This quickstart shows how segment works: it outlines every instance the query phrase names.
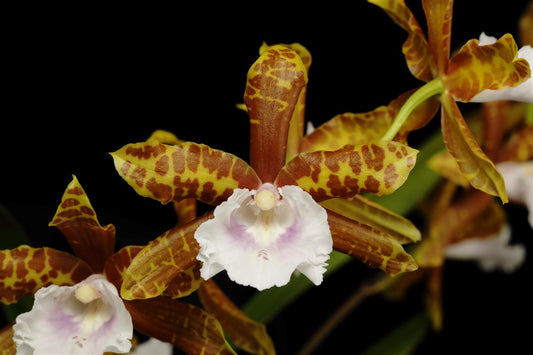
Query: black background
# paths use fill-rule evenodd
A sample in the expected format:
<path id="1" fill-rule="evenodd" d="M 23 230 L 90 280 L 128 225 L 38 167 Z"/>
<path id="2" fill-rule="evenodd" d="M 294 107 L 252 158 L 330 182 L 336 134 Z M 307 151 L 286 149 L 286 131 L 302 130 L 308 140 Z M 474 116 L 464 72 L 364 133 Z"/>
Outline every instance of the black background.
<path id="1" fill-rule="evenodd" d="M 172 131 L 181 139 L 204 143 L 247 159 L 249 138 L 247 115 L 234 107 L 242 101 L 248 68 L 256 60 L 261 42 L 270 44 L 300 42 L 310 50 L 313 60 L 309 74 L 306 118 L 317 125 L 342 112 L 365 112 L 387 103 L 403 92 L 421 85 L 408 71 L 400 48 L 407 35 L 380 8 L 362 1 L 312 5 L 308 4 L 266 3 L 254 8 L 202 4 L 159 8 L 145 5 L 117 7 L 39 7 L 10 9 L 2 43 L 4 101 L 2 107 L 0 151 L 0 200 L 17 218 L 35 246 L 49 246 L 69 250 L 59 231 L 47 226 L 72 175 L 76 175 L 90 198 L 102 224 L 113 223 L 117 228 L 117 245 L 144 244 L 175 224 L 172 208 L 139 196 L 116 174 L 109 154 L 125 144 L 145 140 L 156 128 Z M 528 261 L 513 275 L 480 272 L 473 263 L 447 262 L 443 281 L 444 329 L 440 334 L 430 333 L 416 354 L 454 353 L 463 354 L 497 349 L 518 350 L 529 346 L 532 290 L 528 288 L 532 275 L 532 262 Z M 375 274 L 357 262 L 353 262 L 302 298 L 267 326 L 280 354 L 293 354 L 322 322 L 362 281 Z M 422 288 L 415 288 L 404 303 L 388 303 L 376 297 L 369 300 L 344 321 L 319 352 L 331 354 L 333 347 L 343 349 L 343 353 L 357 353 L 423 308 Z M 452 44 L 454 48 L 483 32 L 498 37 L 510 31 L 517 39 L 517 23 L 527 1 L 463 1 L 456 1 L 452 31 Z M 524 243 L 530 251 L 532 232 L 526 221 L 527 213 L 524 208 L 511 205 L 506 207 L 515 226 L 514 241 Z M 252 290 L 229 284 L 221 274 L 217 279 L 239 305 L 251 295 Z M 407 1 L 423 27 L 425 21 L 418 1 Z M 413 146 L 427 134 L 423 131 L 412 135 Z M 439 128 L 436 118 L 427 130 Z"/>

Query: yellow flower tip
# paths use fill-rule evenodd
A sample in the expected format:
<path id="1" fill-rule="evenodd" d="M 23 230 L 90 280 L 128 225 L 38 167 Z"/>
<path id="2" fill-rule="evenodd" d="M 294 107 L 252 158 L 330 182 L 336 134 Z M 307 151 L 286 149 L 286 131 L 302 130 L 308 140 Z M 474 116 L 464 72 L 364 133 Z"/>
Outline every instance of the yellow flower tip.
<path id="1" fill-rule="evenodd" d="M 85 304 L 87 304 L 101 297 L 102 296 L 101 292 L 96 289 L 90 285 L 88 284 L 80 284 L 75 290 L 75 295 L 76 299 Z"/>

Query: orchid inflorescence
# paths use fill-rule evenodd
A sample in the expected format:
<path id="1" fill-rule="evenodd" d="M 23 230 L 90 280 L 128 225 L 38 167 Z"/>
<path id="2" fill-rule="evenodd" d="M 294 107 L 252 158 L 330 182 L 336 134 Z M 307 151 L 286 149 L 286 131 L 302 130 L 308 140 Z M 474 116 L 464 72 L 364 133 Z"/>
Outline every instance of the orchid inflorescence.
<path id="1" fill-rule="evenodd" d="M 177 225 L 143 246 L 127 246 L 115 252 L 115 226 L 101 226 L 88 198 L 75 176 L 67 188 L 51 224 L 63 232 L 75 255 L 46 247 L 36 248 L 25 245 L 0 252 L 0 300 L 7 305 L 33 294 L 34 307 L 0 332 L 0 349 L 6 354 L 60 353 L 85 354 L 142 352 L 143 344 L 136 345 L 136 333 L 144 334 L 167 352 L 171 344 L 191 354 L 235 354 L 234 346 L 251 353 L 272 355 L 276 351 L 264 325 L 251 319 L 231 301 L 213 279 L 225 273 L 236 284 L 261 290 L 285 286 L 295 279 L 306 278 L 315 285 L 321 285 L 333 250 L 356 258 L 371 268 L 381 268 L 387 281 L 378 289 L 394 292 L 421 279 L 429 280 L 428 305 L 435 329 L 442 326 L 440 279 L 445 258 L 475 259 L 483 269 L 500 268 L 510 273 L 522 263 L 526 255 L 522 245 L 510 245 L 510 231 L 501 204 L 510 200 L 533 207 L 533 123 L 526 105 L 533 103 L 533 52 L 531 38 L 526 35 L 521 49 L 509 33 L 498 39 L 485 35 L 469 41 L 450 57 L 451 27 L 453 0 L 422 1 L 428 29 L 426 36 L 404 1 L 368 0 L 382 9 L 409 35 L 402 48 L 410 73 L 426 83 L 369 112 L 340 114 L 318 127 L 305 131 L 305 104 L 311 54 L 301 43 L 264 45 L 248 72 L 243 106 L 249 117 L 250 131 L 249 163 L 233 154 L 202 144 L 180 140 L 171 132 L 156 130 L 146 141 L 128 144 L 112 153 L 116 171 L 139 195 L 174 205 L 178 218 Z M 407 144 L 410 132 L 423 128 L 439 111 L 445 150 L 431 159 L 430 166 L 444 177 L 424 213 L 426 227 L 421 231 L 412 222 L 375 202 L 371 196 L 391 195 L 406 182 L 417 163 L 418 151 Z M 477 126 L 481 129 L 471 131 L 456 102 L 486 102 Z M 197 292 L 201 306 L 186 302 L 185 297 Z M 207 212 L 197 216 L 197 200 L 210 206 Z M 408 253 L 403 245 L 420 242 Z M 528 220 L 533 227 L 532 211 Z"/>

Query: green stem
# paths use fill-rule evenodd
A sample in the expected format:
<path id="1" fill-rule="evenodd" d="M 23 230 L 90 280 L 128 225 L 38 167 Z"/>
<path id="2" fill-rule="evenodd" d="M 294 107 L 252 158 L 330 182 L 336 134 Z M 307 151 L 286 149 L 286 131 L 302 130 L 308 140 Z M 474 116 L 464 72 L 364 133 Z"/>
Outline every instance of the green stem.
<path id="1" fill-rule="evenodd" d="M 412 94 L 403 105 L 388 130 L 382 138 L 382 140 L 391 141 L 396 135 L 411 113 L 421 104 L 433 96 L 440 94 L 444 91 L 444 87 L 440 78 L 437 78 L 427 83 Z"/>

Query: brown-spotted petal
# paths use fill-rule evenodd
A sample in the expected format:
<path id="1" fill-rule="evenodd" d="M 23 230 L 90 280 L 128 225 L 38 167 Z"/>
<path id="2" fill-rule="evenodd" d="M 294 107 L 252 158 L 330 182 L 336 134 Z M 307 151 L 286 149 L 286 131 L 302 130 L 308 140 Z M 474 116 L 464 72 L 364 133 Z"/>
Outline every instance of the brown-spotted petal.
<path id="1" fill-rule="evenodd" d="M 207 311 L 218 319 L 224 330 L 238 347 L 252 354 L 272 355 L 276 353 L 272 340 L 267 333 L 266 328 L 263 324 L 254 321 L 247 317 L 223 292 L 215 283 L 212 279 L 204 282 L 199 290 L 199 296 L 203 306 Z"/>
<path id="2" fill-rule="evenodd" d="M 453 97 L 448 93 L 444 93 L 441 98 L 442 104 L 441 128 L 444 142 L 448 150 L 456 160 L 462 173 L 474 188 L 478 189 L 494 196 L 499 196 L 504 203 L 508 202 L 503 179 L 493 162 L 487 157 L 479 146 L 468 127 Z"/>
<path id="3" fill-rule="evenodd" d="M 111 224 L 102 227 L 98 221 L 96 213 L 91 204 L 88 197 L 75 176 L 73 176 L 73 180 L 69 183 L 64 193 L 60 204 L 49 226 L 55 226 L 63 233 L 69 243 L 75 254 L 89 264 L 97 274 L 103 270 L 106 259 L 113 254 L 115 245 L 115 227 Z"/>
<path id="4" fill-rule="evenodd" d="M 405 102 L 416 90 L 414 89 L 400 95 L 386 106 L 381 106 L 371 111 L 363 113 L 345 113 L 337 115 L 303 138 L 300 148 L 300 152 L 323 150 L 331 151 L 339 149 L 345 145 L 351 144 L 354 145 L 367 143 L 374 140 L 380 139 L 387 131 L 389 127 Z M 431 98 L 425 101 L 412 111 L 398 133 L 394 140 L 405 143 L 409 133 L 426 125 L 435 115 L 440 105 L 438 98 Z"/>
<path id="5" fill-rule="evenodd" d="M 293 50 L 287 47 L 276 45 L 263 52 L 257 61 L 253 64 L 248 73 L 247 85 L 244 97 L 250 119 L 250 163 L 263 182 L 272 182 L 279 170 L 285 164 L 289 124 L 300 98 L 302 89 L 307 85 L 307 71 L 299 55 Z"/>
<path id="6" fill-rule="evenodd" d="M 167 203 L 171 201 L 179 201 L 186 198 L 194 198 L 206 203 L 216 205 L 228 198 L 235 188 L 245 188 L 254 189 L 260 185 L 260 180 L 252 168 L 241 159 L 229 153 L 213 149 L 205 145 L 187 142 L 172 146 L 163 144 L 157 141 L 150 141 L 133 144 L 128 144 L 112 154 L 117 171 L 138 194 L 155 199 L 163 203 Z"/>
<path id="7" fill-rule="evenodd" d="M 194 233 L 199 225 L 212 218 L 212 212 L 208 212 L 202 216 L 184 225 L 173 228 L 152 241 L 133 259 L 125 274 L 121 290 L 121 296 L 125 299 L 143 299 L 155 297 L 163 293 L 173 279 L 181 273 L 188 269 L 197 262 L 196 257 L 200 248 L 194 237 Z"/>
<path id="8" fill-rule="evenodd" d="M 402 51 L 406 59 L 408 67 L 412 74 L 417 78 L 426 82 L 433 79 L 432 67 L 433 65 L 426 39 L 419 24 L 412 13 L 406 5 L 404 0 L 393 1 L 387 0 L 367 0 L 370 2 L 382 8 L 391 18 L 394 22 L 404 29 L 408 33 L 408 37 L 402 47 Z"/>
<path id="9" fill-rule="evenodd" d="M 328 221 L 332 235 L 333 241 L 333 248 L 339 251 L 357 258 L 370 267 L 379 268 L 388 274 L 393 275 L 404 272 L 410 272 L 416 270 L 418 267 L 414 260 L 403 248 L 400 243 L 378 230 L 328 210 Z"/>
<path id="10" fill-rule="evenodd" d="M 345 113 L 337 115 L 322 125 L 318 127 L 311 133 L 305 136 L 300 146 L 300 152 L 321 151 L 332 151 L 337 150 L 346 145 L 350 145 L 363 144 L 380 138 L 384 135 L 394 118 L 394 113 L 386 106 L 381 106 L 372 111 L 363 113 Z"/>
<path id="11" fill-rule="evenodd" d="M 60 285 L 73 285 L 83 280 L 92 274 L 93 270 L 82 260 L 70 254 L 49 248 L 34 248 L 24 245 L 11 250 L 4 250 L 0 251 L 0 301 L 5 304 L 9 304 L 14 303 L 26 295 L 35 293 L 40 288 L 51 284 Z"/>
<path id="12" fill-rule="evenodd" d="M 169 284 L 164 293 L 167 296 L 174 298 L 181 298 L 189 295 L 198 290 L 204 281 L 201 277 L 200 271 L 201 267 L 201 263 L 196 263 L 190 267 L 177 275 Z"/>
<path id="13" fill-rule="evenodd" d="M 16 344 L 13 340 L 14 331 L 12 325 L 12 324 L 6 326 L 0 330 L 0 355 L 15 355 L 16 353 Z"/>
<path id="14" fill-rule="evenodd" d="M 483 90 L 500 90 L 517 86 L 529 78 L 531 73 L 527 60 L 517 57 L 518 48 L 511 34 L 505 34 L 496 43 L 488 45 L 479 45 L 478 40 L 474 39 L 469 41 L 450 59 L 447 72 L 443 78 L 444 85 L 454 98 L 461 101 L 467 102 Z"/>
<path id="15" fill-rule="evenodd" d="M 330 198 L 352 198 L 363 192 L 370 192 L 378 195 L 391 193 L 401 186 L 414 166 L 418 151 L 398 142 L 375 141 L 370 143 L 356 146 L 348 145 L 336 151 L 325 151 L 305 152 L 298 155 L 284 166 L 278 175 L 275 182 L 277 186 L 290 185 L 297 185 L 312 195 L 315 200 L 320 201 Z"/>
<path id="16" fill-rule="evenodd" d="M 123 302 L 132 317 L 134 328 L 145 335 L 157 338 L 162 341 L 171 343 L 189 354 L 221 355 L 236 354 L 224 338 L 223 330 L 217 319 L 197 306 L 162 296 L 151 299 L 128 301 Z"/>
<path id="17" fill-rule="evenodd" d="M 421 240 L 421 234 L 417 227 L 409 220 L 387 209 L 365 197 L 358 195 L 353 200 L 335 199 L 331 199 L 321 202 L 322 206 L 343 216 L 370 226 L 384 233 L 402 244 L 417 242 Z"/>

